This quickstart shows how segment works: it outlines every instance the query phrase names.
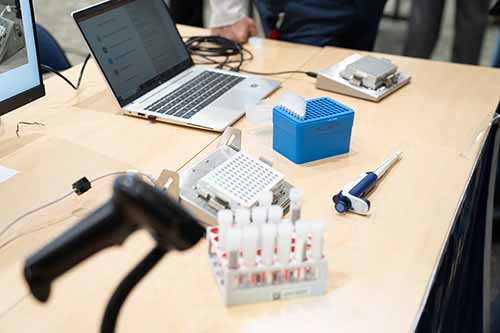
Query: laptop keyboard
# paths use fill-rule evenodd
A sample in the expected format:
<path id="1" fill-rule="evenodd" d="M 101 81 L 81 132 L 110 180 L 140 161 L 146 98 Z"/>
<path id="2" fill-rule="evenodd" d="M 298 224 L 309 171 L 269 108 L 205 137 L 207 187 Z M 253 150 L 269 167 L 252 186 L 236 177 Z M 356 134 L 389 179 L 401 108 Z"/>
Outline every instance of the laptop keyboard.
<path id="1" fill-rule="evenodd" d="M 145 108 L 145 110 L 156 112 L 177 117 L 181 117 L 186 119 L 190 118 L 244 79 L 246 78 L 242 77 L 209 71 L 204 71 L 178 88 L 152 104 Z"/>

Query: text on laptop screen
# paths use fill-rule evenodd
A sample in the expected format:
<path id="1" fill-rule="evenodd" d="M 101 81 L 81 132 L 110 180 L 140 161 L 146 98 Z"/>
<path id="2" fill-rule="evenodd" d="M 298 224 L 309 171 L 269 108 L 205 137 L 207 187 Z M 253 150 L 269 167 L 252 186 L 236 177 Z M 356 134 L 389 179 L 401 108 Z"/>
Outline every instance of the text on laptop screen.
<path id="1" fill-rule="evenodd" d="M 114 93 L 122 106 L 127 104 L 168 80 L 192 64 L 188 53 L 179 35 L 163 0 L 123 0 L 110 2 L 114 5 L 91 10 L 78 20 L 79 25 L 94 55 L 105 75 Z"/>

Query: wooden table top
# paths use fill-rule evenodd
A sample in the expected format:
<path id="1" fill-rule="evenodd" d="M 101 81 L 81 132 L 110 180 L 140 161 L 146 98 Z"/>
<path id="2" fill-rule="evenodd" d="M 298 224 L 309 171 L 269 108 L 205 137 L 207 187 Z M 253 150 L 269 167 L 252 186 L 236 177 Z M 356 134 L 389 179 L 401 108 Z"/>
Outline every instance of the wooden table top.
<path id="1" fill-rule="evenodd" d="M 118 332 L 234 332 L 258 332 L 276 330 L 295 332 L 314 329 L 319 332 L 344 331 L 410 331 L 417 319 L 482 142 L 474 143 L 478 133 L 489 121 L 498 103 L 500 70 L 392 56 L 387 56 L 412 76 L 411 84 L 378 104 L 317 90 L 313 79 L 298 75 L 283 77 L 283 87 L 270 98 L 276 100 L 283 91 L 292 91 L 307 97 L 330 96 L 354 109 L 356 114 L 349 154 L 297 166 L 272 149 L 271 129 L 241 119 L 235 126 L 243 131 L 243 149 L 256 156 L 265 156 L 294 184 L 305 189 L 304 217 L 327 220 L 325 251 L 329 261 L 328 291 L 326 296 L 224 308 L 209 268 L 204 240 L 189 252 L 169 254 L 139 285 L 125 305 L 118 324 Z M 19 170 L 19 174 L 0 185 L 0 201 L 2 205 L 1 227 L 24 212 L 70 190 L 71 183 L 82 176 L 94 177 L 109 172 L 133 168 L 156 174 L 162 169 L 180 170 L 214 149 L 219 134 L 122 116 L 94 65 L 90 62 L 81 90 L 74 92 L 56 77 L 46 82 L 48 96 L 3 117 L 5 132 L 0 138 L 0 165 Z M 146 232 L 137 232 L 121 247 L 101 252 L 57 280 L 48 305 L 42 305 L 30 298 L 20 274 L 24 258 L 82 217 L 109 197 L 109 179 L 81 197 L 72 197 L 25 220 L 8 237 L 22 236 L 0 250 L 0 323 L 1 331 L 93 332 L 98 330 L 103 310 L 112 291 L 125 274 L 154 245 Z M 254 40 L 250 46 L 256 59 L 246 68 L 261 71 L 271 71 L 295 69 L 318 70 L 351 55 L 353 51 L 335 48 L 317 48 L 273 41 Z M 371 196 L 373 210 L 369 217 L 335 214 L 330 197 L 356 176 L 375 167 L 397 149 L 403 150 L 403 157 Z M 45 128 L 25 127 L 19 140 L 14 136 L 15 125 L 20 120 L 45 122 Z M 182 35 L 199 34 L 204 30 L 181 27 Z M 76 77 L 79 69 L 75 68 L 68 75 Z M 45 225 L 51 225 L 39 232 L 32 232 Z"/>

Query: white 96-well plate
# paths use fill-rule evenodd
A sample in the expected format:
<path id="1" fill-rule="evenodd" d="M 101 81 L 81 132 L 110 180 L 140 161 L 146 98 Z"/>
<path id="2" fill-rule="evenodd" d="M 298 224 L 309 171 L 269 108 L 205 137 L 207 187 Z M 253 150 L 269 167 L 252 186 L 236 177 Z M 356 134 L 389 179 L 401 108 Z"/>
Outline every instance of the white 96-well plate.
<path id="1" fill-rule="evenodd" d="M 283 180 L 284 176 L 265 163 L 243 152 L 239 152 L 233 156 L 206 175 L 199 181 L 198 185 L 201 190 L 212 194 L 224 200 L 238 205 L 244 207 L 249 208 L 256 204 L 262 192 L 271 190 Z"/>

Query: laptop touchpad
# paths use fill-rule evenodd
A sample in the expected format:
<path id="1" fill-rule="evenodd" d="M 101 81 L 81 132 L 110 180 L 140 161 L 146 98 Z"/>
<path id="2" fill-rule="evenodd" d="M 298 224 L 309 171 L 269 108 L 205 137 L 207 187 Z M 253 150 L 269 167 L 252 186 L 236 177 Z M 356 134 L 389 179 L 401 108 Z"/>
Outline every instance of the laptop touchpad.
<path id="1" fill-rule="evenodd" d="M 227 109 L 234 109 L 244 111 L 245 106 L 251 104 L 255 104 L 259 99 L 259 97 L 253 94 L 250 94 L 241 90 L 235 89 L 229 91 L 216 101 L 212 104 L 213 106 Z"/>

